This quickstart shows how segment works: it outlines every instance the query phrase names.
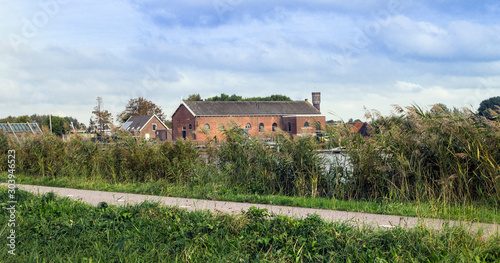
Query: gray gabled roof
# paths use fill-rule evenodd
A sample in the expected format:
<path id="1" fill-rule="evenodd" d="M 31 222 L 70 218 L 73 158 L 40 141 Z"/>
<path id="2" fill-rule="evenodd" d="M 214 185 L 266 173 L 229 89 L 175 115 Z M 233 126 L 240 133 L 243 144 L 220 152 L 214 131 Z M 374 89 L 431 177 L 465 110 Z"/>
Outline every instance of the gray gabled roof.
<path id="1" fill-rule="evenodd" d="M 0 123 L 0 130 L 3 130 L 8 133 L 17 132 L 27 132 L 31 133 L 33 132 L 41 134 L 42 132 L 40 128 L 37 123 Z"/>
<path id="2" fill-rule="evenodd" d="M 121 129 L 128 131 L 139 131 L 153 118 L 157 118 L 163 126 L 167 129 L 169 128 L 155 115 L 144 115 L 142 116 L 132 116 L 122 125 Z"/>
<path id="3" fill-rule="evenodd" d="M 316 108 L 306 101 L 183 101 L 183 103 L 194 116 L 238 116 L 261 115 L 320 115 L 321 113 Z"/>

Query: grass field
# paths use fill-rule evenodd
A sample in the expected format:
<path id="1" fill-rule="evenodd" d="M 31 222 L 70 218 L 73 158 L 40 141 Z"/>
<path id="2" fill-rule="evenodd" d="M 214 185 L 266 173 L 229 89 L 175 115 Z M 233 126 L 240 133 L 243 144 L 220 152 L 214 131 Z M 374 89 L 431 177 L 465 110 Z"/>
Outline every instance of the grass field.
<path id="1" fill-rule="evenodd" d="M 1 262 L 253 262 L 257 261 L 264 262 L 495 262 L 500 260 L 499 236 L 484 240 L 479 236 L 470 235 L 462 228 L 446 228 L 438 233 L 419 227 L 409 230 L 398 228 L 383 230 L 343 223 L 328 223 L 313 215 L 301 220 L 269 214 L 266 210 L 252 209 L 240 215 L 215 214 L 205 211 L 190 212 L 174 207 L 165 207 L 148 202 L 137 205 L 116 207 L 103 204 L 96 207 L 48 193 L 41 196 L 18 190 L 16 194 L 17 207 L 16 216 L 16 245 L 15 256 L 8 254 L 6 245 L 0 246 Z M 5 227 L 9 216 L 6 203 L 1 203 L 0 240 L 6 242 L 9 229 Z M 7 200 L 7 188 L 0 186 L 0 200 Z"/>

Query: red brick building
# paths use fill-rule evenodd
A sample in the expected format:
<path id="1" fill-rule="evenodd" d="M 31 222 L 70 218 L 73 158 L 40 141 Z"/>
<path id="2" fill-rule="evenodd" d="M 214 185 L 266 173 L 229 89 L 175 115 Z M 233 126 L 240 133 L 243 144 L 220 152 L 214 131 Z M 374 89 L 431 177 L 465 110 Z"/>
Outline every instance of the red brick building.
<path id="1" fill-rule="evenodd" d="M 314 106 L 307 101 L 191 101 L 183 101 L 173 114 L 172 119 L 172 133 L 173 141 L 180 138 L 196 140 L 204 140 L 208 137 L 212 137 L 223 138 L 219 129 L 221 125 L 227 126 L 234 122 L 240 127 L 246 130 L 250 136 L 256 136 L 263 135 L 281 130 L 289 133 L 293 136 L 309 134 L 316 134 L 317 130 L 325 126 L 325 116 L 321 115 L 319 109 L 319 94 L 315 92 Z"/>
<path id="2" fill-rule="evenodd" d="M 363 136 L 368 136 L 368 128 L 367 123 L 363 122 L 358 122 L 360 123 L 355 123 L 352 127 L 350 131 L 352 133 L 358 133 Z"/>

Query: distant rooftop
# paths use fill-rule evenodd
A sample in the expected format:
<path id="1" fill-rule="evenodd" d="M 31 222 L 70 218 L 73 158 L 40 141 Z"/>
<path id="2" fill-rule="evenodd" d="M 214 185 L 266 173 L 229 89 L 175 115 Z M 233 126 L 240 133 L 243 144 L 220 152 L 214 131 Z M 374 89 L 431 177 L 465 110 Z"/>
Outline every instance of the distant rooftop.
<path id="1" fill-rule="evenodd" d="M 317 115 L 322 114 L 315 107 L 308 102 L 304 101 L 184 101 L 183 103 L 190 109 L 195 116 L 234 116 L 257 115 Z"/>
<path id="2" fill-rule="evenodd" d="M 143 115 L 141 116 L 132 116 L 122 125 L 121 129 L 128 131 L 139 131 L 154 117 L 156 117 L 161 123 L 161 120 L 155 115 Z"/>
<path id="3" fill-rule="evenodd" d="M 2 130 L 8 133 L 13 133 L 13 132 L 17 133 L 21 133 L 25 132 L 42 134 L 42 132 L 40 128 L 37 123 L 0 123 L 0 130 Z"/>

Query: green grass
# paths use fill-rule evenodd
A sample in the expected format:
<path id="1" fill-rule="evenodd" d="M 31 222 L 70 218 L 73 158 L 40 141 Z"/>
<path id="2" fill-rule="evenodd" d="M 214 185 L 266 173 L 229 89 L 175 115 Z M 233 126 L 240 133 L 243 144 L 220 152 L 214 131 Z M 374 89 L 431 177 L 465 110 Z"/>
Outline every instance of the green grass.
<path id="1" fill-rule="evenodd" d="M 110 183 L 103 179 L 91 179 L 67 177 L 54 178 L 50 177 L 34 177 L 23 175 L 17 175 L 17 183 L 93 190 L 142 194 L 215 200 L 267 204 L 347 211 L 394 215 L 422 217 L 490 223 L 500 223 L 500 215 L 499 208 L 488 204 L 465 205 L 457 204 L 451 205 L 438 202 L 424 202 L 418 203 L 386 201 L 375 202 L 363 201 L 348 201 L 316 197 L 294 197 L 274 195 L 243 194 L 238 193 L 238 189 L 229 190 L 215 185 L 195 186 L 180 185 L 162 180 L 153 182 L 132 182 Z M 6 173 L 0 175 L 0 181 L 6 182 Z"/>
<path id="2" fill-rule="evenodd" d="M 165 207 L 156 203 L 146 202 L 132 206 L 107 206 L 94 207 L 78 201 L 58 197 L 52 193 L 36 195 L 17 189 L 16 232 L 16 256 L 9 256 L 5 245 L 0 246 L 2 262 L 286 262 L 494 262 L 500 260 L 500 236 L 484 239 L 479 235 L 469 235 L 465 229 L 445 227 L 442 231 L 437 232 L 421 227 L 410 229 L 396 228 L 384 230 L 338 222 L 331 223 L 323 221 L 316 215 L 311 215 L 304 219 L 296 219 L 270 214 L 264 210 L 254 208 L 240 215 L 217 214 L 206 211 L 189 212 L 175 207 Z M 0 225 L 6 225 L 9 214 L 6 203 L 0 203 Z M 7 188 L 0 186 L 0 202 L 7 200 Z M 8 230 L 5 226 L 0 232 L 0 240 L 6 243 Z"/>

